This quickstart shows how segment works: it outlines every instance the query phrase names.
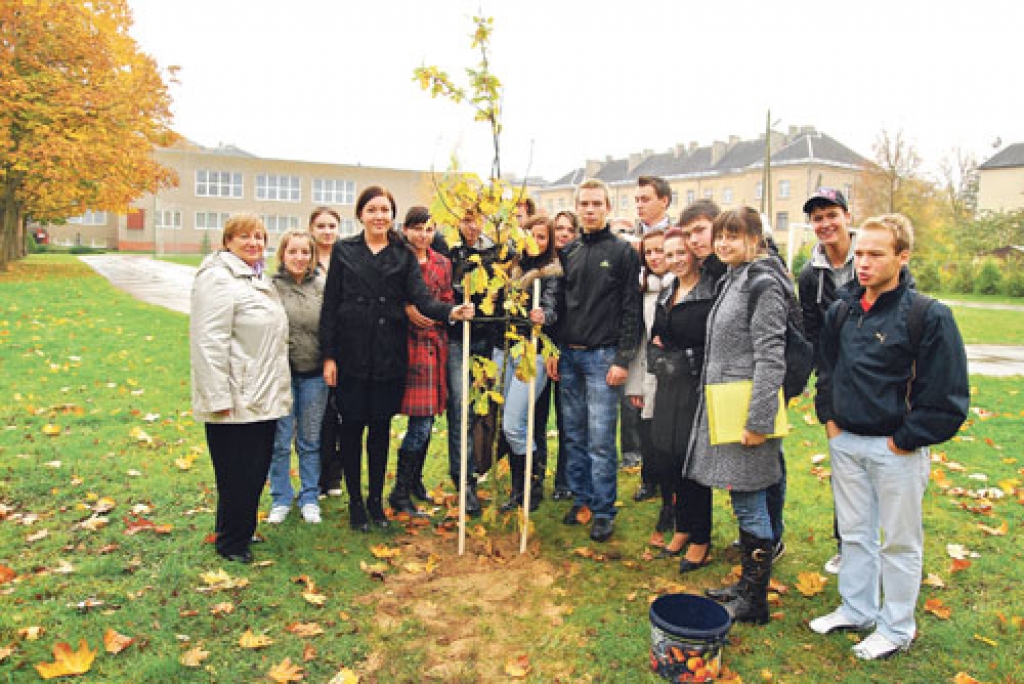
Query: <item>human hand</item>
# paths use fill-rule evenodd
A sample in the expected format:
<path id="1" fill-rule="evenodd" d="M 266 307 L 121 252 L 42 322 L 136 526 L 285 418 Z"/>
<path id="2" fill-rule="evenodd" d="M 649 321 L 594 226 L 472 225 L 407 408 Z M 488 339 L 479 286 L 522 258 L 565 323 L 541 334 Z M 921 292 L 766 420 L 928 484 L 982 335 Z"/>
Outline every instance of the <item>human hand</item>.
<path id="1" fill-rule="evenodd" d="M 619 386 L 625 383 L 628 376 L 628 369 L 613 364 L 609 369 L 606 375 L 606 383 L 610 386 Z"/>
<path id="2" fill-rule="evenodd" d="M 468 303 L 460 305 L 453 308 L 451 314 L 451 319 L 459 321 L 471 321 L 475 316 L 475 306 L 471 303 Z"/>
<path id="3" fill-rule="evenodd" d="M 826 432 L 827 438 L 831 440 L 843 432 L 833 420 L 829 420 L 826 424 Z"/>
<path id="4" fill-rule="evenodd" d="M 405 310 L 408 318 L 411 323 L 418 328 L 425 329 L 433 327 L 435 323 L 433 320 L 423 315 L 414 304 L 405 304 Z"/>
<path id="5" fill-rule="evenodd" d="M 644 400 L 643 396 L 637 395 L 630 395 L 628 398 L 632 406 L 637 409 L 644 409 Z"/>
<path id="6" fill-rule="evenodd" d="M 912 455 L 910 454 L 915 453 L 911 450 L 905 450 L 898 447 L 891 436 L 887 440 L 888 448 L 895 454 L 903 456 Z"/>
<path id="7" fill-rule="evenodd" d="M 554 381 L 558 381 L 560 378 L 558 371 L 558 365 L 559 359 L 556 357 L 551 357 L 546 359 L 545 360 L 545 368 L 548 378 Z"/>
<path id="8" fill-rule="evenodd" d="M 543 309 L 539 307 L 532 309 L 529 315 L 530 320 L 532 324 L 539 325 L 543 325 L 545 322 L 545 314 Z"/>
<path id="9" fill-rule="evenodd" d="M 762 433 L 758 433 L 745 429 L 744 430 L 741 439 L 741 443 L 743 446 L 754 447 L 763 444 L 766 440 L 766 435 Z"/>
<path id="10" fill-rule="evenodd" d="M 335 387 L 337 384 L 337 363 L 332 359 L 325 359 L 324 363 L 323 376 L 326 384 L 331 387 Z"/>

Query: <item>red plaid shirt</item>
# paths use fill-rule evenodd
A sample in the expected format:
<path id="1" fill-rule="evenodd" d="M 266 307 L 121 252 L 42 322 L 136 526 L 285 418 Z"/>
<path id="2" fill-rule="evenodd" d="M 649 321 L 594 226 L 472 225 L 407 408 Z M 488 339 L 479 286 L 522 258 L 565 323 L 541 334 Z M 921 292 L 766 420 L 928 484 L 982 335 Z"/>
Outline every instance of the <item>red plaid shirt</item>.
<path id="1" fill-rule="evenodd" d="M 399 413 L 410 416 L 420 416 L 439 415 L 444 411 L 447 399 L 447 370 L 448 348 L 447 322 L 438 322 L 431 328 L 423 329 L 410 324 L 408 339 L 408 368 L 405 391 Z M 451 281 L 451 265 L 448 259 L 428 248 L 427 260 L 421 264 L 422 274 L 428 290 L 434 298 L 446 303 L 452 303 L 454 299 Z"/>

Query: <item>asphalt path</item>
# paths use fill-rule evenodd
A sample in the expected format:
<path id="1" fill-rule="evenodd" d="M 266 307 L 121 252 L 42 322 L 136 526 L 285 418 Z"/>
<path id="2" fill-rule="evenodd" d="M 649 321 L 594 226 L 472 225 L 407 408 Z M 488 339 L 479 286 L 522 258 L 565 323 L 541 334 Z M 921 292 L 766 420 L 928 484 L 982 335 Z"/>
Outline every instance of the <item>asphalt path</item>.
<path id="1" fill-rule="evenodd" d="M 145 256 L 105 254 L 101 255 L 80 256 L 80 259 L 120 289 L 145 302 L 161 306 L 188 315 L 192 282 L 196 271 L 194 267 L 157 260 Z M 1024 374 L 1024 346 L 1002 345 L 965 345 L 971 374 L 1006 377 Z M 1004 310 L 1024 311 L 1024 306 L 1003 304 L 989 304 L 948 301 L 951 305 Z"/>

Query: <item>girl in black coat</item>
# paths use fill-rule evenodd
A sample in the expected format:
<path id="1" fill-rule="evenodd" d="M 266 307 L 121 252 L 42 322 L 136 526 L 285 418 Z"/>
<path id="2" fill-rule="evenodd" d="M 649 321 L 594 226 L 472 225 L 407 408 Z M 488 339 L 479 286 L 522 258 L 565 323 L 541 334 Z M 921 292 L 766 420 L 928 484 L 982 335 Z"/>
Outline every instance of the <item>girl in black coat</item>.
<path id="1" fill-rule="evenodd" d="M 398 410 L 403 397 L 408 359 L 406 302 L 411 302 L 425 315 L 436 320 L 467 320 L 473 317 L 472 305 L 454 307 L 434 300 L 427 291 L 418 262 L 392 228 L 397 207 L 391 192 L 380 186 L 369 186 L 358 196 L 355 213 L 365 229 L 361 234 L 334 243 L 321 316 L 321 347 L 324 358 L 324 376 L 328 386 L 337 387 L 336 397 L 342 423 L 339 441 L 345 479 L 350 499 L 350 524 L 353 529 L 368 530 L 367 513 L 376 526 L 388 527 L 382 501 L 391 419 Z M 363 431 L 368 431 L 366 442 L 369 465 L 369 493 L 364 508 L 360 480 Z"/>

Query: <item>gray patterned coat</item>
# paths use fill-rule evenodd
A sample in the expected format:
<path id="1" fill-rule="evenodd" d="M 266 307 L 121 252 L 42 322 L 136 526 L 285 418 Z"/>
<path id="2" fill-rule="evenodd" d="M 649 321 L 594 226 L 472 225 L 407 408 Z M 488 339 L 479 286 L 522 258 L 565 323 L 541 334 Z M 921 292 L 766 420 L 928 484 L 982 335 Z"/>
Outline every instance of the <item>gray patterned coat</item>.
<path id="1" fill-rule="evenodd" d="M 708 336 L 701 385 L 742 380 L 753 380 L 753 392 L 745 428 L 751 431 L 766 434 L 772 432 L 778 407 L 778 393 L 785 375 L 784 351 L 787 304 L 782 284 L 772 277 L 770 285 L 762 290 L 752 316 L 748 316 L 750 276 L 754 273 L 765 273 L 775 268 L 767 259 L 762 259 L 729 270 L 719 283 L 720 294 L 708 318 Z M 707 486 L 740 491 L 758 491 L 778 482 L 781 476 L 779 457 L 781 442 L 780 438 L 770 439 L 758 447 L 745 447 L 738 443 L 711 446 L 704 394 L 701 392 L 687 461 L 684 465 L 684 475 Z"/>

